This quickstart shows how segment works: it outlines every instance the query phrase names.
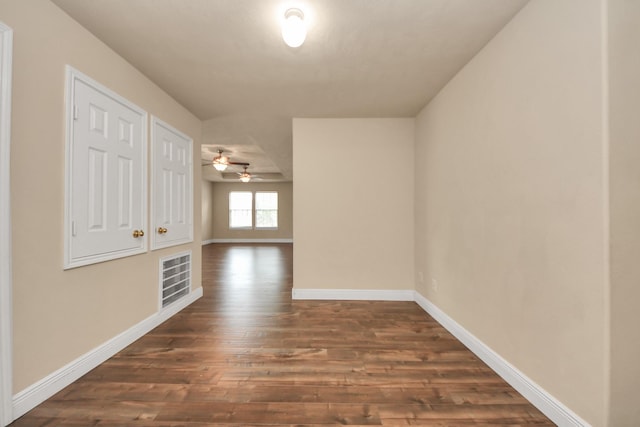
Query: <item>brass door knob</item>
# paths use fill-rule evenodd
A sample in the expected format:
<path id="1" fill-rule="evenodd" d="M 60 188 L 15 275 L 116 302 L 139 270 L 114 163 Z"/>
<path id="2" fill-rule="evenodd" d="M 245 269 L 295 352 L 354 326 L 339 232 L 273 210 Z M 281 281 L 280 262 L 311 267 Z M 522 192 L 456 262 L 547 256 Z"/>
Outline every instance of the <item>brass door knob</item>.
<path id="1" fill-rule="evenodd" d="M 160 226 L 157 230 L 157 232 L 160 234 L 164 234 L 168 232 L 167 228 L 161 227 Z"/>
<path id="2" fill-rule="evenodd" d="M 144 231 L 142 230 L 134 230 L 133 233 L 133 237 L 136 238 L 143 237 L 144 235 Z"/>

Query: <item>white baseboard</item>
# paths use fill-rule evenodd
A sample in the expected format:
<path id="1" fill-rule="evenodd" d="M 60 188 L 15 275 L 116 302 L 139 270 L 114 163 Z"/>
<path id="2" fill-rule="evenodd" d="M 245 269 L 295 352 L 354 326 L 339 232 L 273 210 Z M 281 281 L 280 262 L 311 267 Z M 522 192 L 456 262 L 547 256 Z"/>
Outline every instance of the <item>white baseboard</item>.
<path id="1" fill-rule="evenodd" d="M 35 407 L 114 355 L 121 350 L 159 325 L 201 297 L 204 290 L 200 287 L 194 290 L 187 296 L 166 308 L 145 319 L 127 330 L 64 366 L 46 377 L 23 390 L 13 396 L 13 418 L 16 419 Z"/>
<path id="2" fill-rule="evenodd" d="M 418 292 L 415 291 L 415 302 L 482 360 L 500 376 L 556 424 L 561 427 L 590 427 L 590 425 L 567 407 L 481 341 Z"/>
<path id="3" fill-rule="evenodd" d="M 292 292 L 293 299 L 334 300 L 365 300 L 414 301 L 528 400 L 555 423 L 561 427 L 591 427 L 589 424 L 468 331 L 418 292 L 411 290 L 301 289 L 294 288 Z M 13 415 L 16 419 L 79 378 L 202 296 L 202 288 L 198 288 L 181 301 L 151 316 L 124 332 L 13 396 Z"/>
<path id="4" fill-rule="evenodd" d="M 301 289 L 293 288 L 291 297 L 295 300 L 363 300 L 414 301 L 453 335 L 465 345 L 485 363 L 550 419 L 560 427 L 591 427 L 590 425 L 567 407 L 472 334 L 418 292 L 413 290 L 364 290 L 342 289 Z"/>
<path id="5" fill-rule="evenodd" d="M 414 290 L 367 290 L 345 289 L 301 289 L 293 288 L 291 297 L 295 300 L 354 300 L 387 301 L 414 301 Z"/>
<path id="6" fill-rule="evenodd" d="M 253 239 L 235 239 L 231 238 L 229 239 L 211 239 L 206 241 L 209 243 L 293 243 L 293 239 L 285 238 L 261 239 L 257 238 Z"/>
<path id="7" fill-rule="evenodd" d="M 202 242 L 202 246 L 208 245 L 209 244 L 214 243 L 214 239 L 210 239 L 206 240 L 203 240 Z"/>

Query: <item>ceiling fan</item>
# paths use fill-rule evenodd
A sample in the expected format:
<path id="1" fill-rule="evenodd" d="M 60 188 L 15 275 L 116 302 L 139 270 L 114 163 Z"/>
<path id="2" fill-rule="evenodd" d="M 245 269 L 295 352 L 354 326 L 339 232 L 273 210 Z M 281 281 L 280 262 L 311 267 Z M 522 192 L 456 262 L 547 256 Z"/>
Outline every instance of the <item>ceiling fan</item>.
<path id="1" fill-rule="evenodd" d="M 233 162 L 229 160 L 229 157 L 223 155 L 223 150 L 218 148 L 218 156 L 214 157 L 212 161 L 212 165 L 213 165 L 215 169 L 221 172 L 225 170 L 230 165 L 235 165 L 244 166 L 246 173 L 246 169 L 250 164 L 246 162 Z"/>
<path id="2" fill-rule="evenodd" d="M 238 173 L 240 181 L 244 182 L 245 183 L 250 181 L 252 177 L 252 175 L 247 171 L 248 165 L 249 164 L 247 164 L 243 166 L 243 170 L 244 169 L 242 173 Z"/>

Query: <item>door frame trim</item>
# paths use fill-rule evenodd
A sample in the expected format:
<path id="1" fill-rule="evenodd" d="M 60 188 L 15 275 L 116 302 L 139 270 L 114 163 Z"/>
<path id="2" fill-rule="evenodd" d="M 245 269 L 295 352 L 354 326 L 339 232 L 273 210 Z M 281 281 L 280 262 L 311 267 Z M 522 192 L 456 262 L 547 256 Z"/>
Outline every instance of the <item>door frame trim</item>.
<path id="1" fill-rule="evenodd" d="M 12 305 L 12 262 L 10 190 L 10 158 L 11 124 L 12 57 L 13 39 L 13 30 L 0 21 L 1 46 L 0 51 L 0 114 L 0 401 L 2 418 L 0 420 L 0 425 L 6 425 L 13 421 L 13 398 L 12 394 L 13 370 L 12 356 L 13 348 Z"/>

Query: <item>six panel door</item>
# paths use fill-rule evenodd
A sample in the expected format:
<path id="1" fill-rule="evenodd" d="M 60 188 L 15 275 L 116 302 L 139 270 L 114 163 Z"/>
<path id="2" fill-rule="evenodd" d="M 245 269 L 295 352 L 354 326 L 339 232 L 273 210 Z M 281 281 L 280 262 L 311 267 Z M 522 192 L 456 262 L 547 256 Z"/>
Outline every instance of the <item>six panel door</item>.
<path id="1" fill-rule="evenodd" d="M 193 216 L 192 212 L 193 194 L 192 139 L 169 125 L 152 116 L 151 131 L 153 180 L 152 185 L 152 249 L 156 249 L 186 243 L 193 241 Z"/>
<path id="2" fill-rule="evenodd" d="M 68 144 L 67 187 L 67 245 L 65 267 L 69 268 L 146 252 L 146 240 L 144 236 L 146 229 L 146 131 L 147 113 L 75 70 L 69 69 L 69 80 L 71 104 L 68 108 L 70 132 Z"/>

